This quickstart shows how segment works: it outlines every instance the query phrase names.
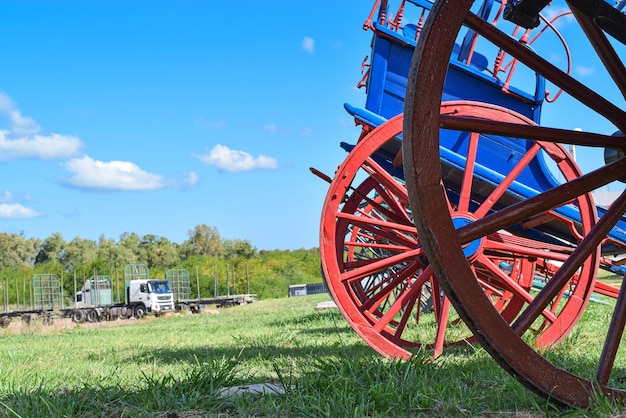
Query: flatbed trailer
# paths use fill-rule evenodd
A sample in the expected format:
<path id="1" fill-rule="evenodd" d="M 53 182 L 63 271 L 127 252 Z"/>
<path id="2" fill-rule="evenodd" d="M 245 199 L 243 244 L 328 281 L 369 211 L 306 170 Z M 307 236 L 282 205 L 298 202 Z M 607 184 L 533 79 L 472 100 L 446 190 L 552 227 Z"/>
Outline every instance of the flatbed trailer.
<path id="1" fill-rule="evenodd" d="M 240 295 L 220 296 L 212 298 L 205 298 L 189 300 L 183 300 L 175 302 L 175 310 L 178 312 L 185 310 L 189 310 L 193 313 L 200 313 L 202 309 L 204 309 L 209 306 L 213 306 L 217 308 L 229 307 L 239 305 L 243 305 L 257 301 L 255 294 L 238 294 Z"/>
<path id="2" fill-rule="evenodd" d="M 166 279 L 170 283 L 174 296 L 175 311 L 179 312 L 187 309 L 193 313 L 198 313 L 207 306 L 212 305 L 218 308 L 245 304 L 257 301 L 255 294 L 236 294 L 218 295 L 217 279 L 214 286 L 214 296 L 207 298 L 201 296 L 198 278 L 196 278 L 197 298 L 192 298 L 190 275 L 187 269 L 171 269 L 166 272 Z"/>

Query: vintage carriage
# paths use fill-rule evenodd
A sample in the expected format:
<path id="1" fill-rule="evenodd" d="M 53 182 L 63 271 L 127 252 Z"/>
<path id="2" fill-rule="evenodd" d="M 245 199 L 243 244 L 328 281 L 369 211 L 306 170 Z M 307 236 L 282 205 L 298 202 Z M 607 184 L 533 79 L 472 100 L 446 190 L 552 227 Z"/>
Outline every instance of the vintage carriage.
<path id="1" fill-rule="evenodd" d="M 598 270 L 620 267 L 626 252 L 626 195 L 621 195 L 608 208 L 595 205 L 592 192 L 626 178 L 624 151 L 626 72 L 620 56 L 626 42 L 626 19 L 621 9 L 625 2 L 609 3 L 602 0 L 574 0 L 562 3 L 539 0 L 457 0 L 431 3 L 427 0 L 403 0 L 392 6 L 388 0 L 378 0 L 364 26 L 373 33 L 370 58 L 361 84 L 367 90 L 365 106 L 344 105 L 362 130 L 356 144 L 340 144 L 348 153 L 331 180 L 322 213 L 320 239 L 323 273 L 332 295 L 349 324 L 373 349 L 390 358 L 409 358 L 415 349 L 426 348 L 438 356 L 446 346 L 470 343 L 476 339 L 508 371 L 534 391 L 562 403 L 586 407 L 598 389 L 615 398 L 626 399 L 626 387 L 611 375 L 626 319 L 626 306 L 618 288 L 597 280 Z M 594 296 L 599 294 L 615 306 L 614 317 L 607 326 L 604 347 L 588 357 L 597 364 L 595 374 L 577 373 L 549 362 L 542 353 L 568 336 Z M 573 75 L 569 49 L 558 28 L 563 22 L 578 28 L 574 58 L 579 50 L 589 50 L 604 71 L 583 83 Z M 606 162 L 584 174 L 570 152 L 570 146 L 603 148 Z M 581 122 L 591 118 L 603 120 L 594 130 L 559 125 L 558 118 L 541 120 L 546 106 L 574 113 Z M 551 63 L 538 44 L 549 32 L 567 59 L 561 68 Z"/>

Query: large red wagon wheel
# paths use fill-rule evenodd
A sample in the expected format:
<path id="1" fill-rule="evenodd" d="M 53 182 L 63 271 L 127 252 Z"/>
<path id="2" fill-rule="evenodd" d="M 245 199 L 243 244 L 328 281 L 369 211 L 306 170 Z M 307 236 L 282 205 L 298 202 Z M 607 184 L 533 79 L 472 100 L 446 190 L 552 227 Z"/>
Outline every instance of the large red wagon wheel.
<path id="1" fill-rule="evenodd" d="M 441 128 L 468 131 L 478 130 L 515 138 L 607 147 L 624 152 L 624 135 L 610 135 L 616 130 L 626 132 L 626 114 L 624 110 L 553 66 L 536 53 L 471 13 L 473 0 L 456 0 L 436 3 L 422 33 L 413 59 L 405 107 L 405 123 L 403 149 L 406 179 L 411 205 L 422 244 L 441 285 L 457 310 L 489 353 L 508 371 L 529 388 L 544 396 L 562 403 L 586 407 L 599 388 L 612 397 L 626 399 L 622 376 L 611 376 L 626 318 L 626 303 L 624 294 L 620 292 L 612 321 L 607 330 L 603 348 L 596 353 L 588 353 L 586 361 L 595 361 L 595 370 L 572 372 L 547 360 L 527 338 L 527 332 L 565 287 L 571 285 L 570 277 L 597 251 L 599 245 L 624 212 L 626 205 L 626 194 L 622 194 L 590 230 L 581 231 L 582 241 L 566 257 L 558 270 L 530 304 L 526 305 L 512 324 L 505 322 L 484 296 L 482 289 L 463 250 L 464 246 L 502 230 L 517 227 L 532 219 L 554 214 L 554 209 L 573 201 L 583 208 L 589 192 L 624 177 L 626 170 L 626 159 L 621 158 L 590 173 L 517 203 L 496 208 L 488 215 L 463 225 L 454 222 L 448 211 L 447 193 L 443 182 L 440 149 Z M 527 126 L 508 121 L 497 123 L 474 117 L 457 117 L 439 111 L 449 58 L 456 38 L 464 25 L 500 47 L 570 95 L 583 109 L 603 116 L 614 129 L 605 135 L 556 128 Z M 614 83 L 616 92 L 626 93 L 626 71 L 615 49 L 616 43 L 608 38 L 596 22 L 607 26 L 610 33 L 623 43 L 626 26 L 623 15 L 603 2 L 577 0 L 569 2 L 576 18 Z M 589 294 L 584 292 L 577 296 L 580 311 L 584 307 Z M 587 15 L 607 13 L 609 18 L 592 18 Z M 594 280 L 581 277 L 587 287 Z M 604 3 L 603 7 L 595 7 L 595 3 Z M 580 5 L 581 12 L 572 5 Z"/>
<path id="2" fill-rule="evenodd" d="M 339 168 L 327 194 L 322 214 L 321 253 L 323 271 L 334 299 L 349 323 L 366 342 L 383 355 L 394 358 L 408 358 L 413 350 L 420 347 L 430 349 L 435 356 L 441 353 L 444 346 L 472 341 L 473 337 L 444 296 L 424 254 L 413 221 L 401 168 L 394 168 L 392 163 L 400 146 L 399 136 L 402 129 L 402 115 L 386 122 L 361 140 Z M 471 262 L 471 267 L 489 301 L 508 322 L 512 321 L 524 305 L 533 299 L 532 287 L 551 277 L 548 267 L 560 264 L 569 250 L 553 245 L 555 252 L 546 253 L 543 248 L 527 248 L 534 242 L 506 232 L 499 232 L 465 247 Z M 543 313 L 543 318 L 534 328 L 537 343 L 543 346 L 552 344 L 561 339 L 577 318 L 576 303 L 560 303 L 564 292 Z M 530 124 L 529 120 L 501 108 L 470 102 L 457 102 L 444 105 L 451 112 Z M 481 215 L 470 210 L 471 192 L 469 188 L 452 196 L 447 209 L 457 221 L 462 223 Z M 565 178 L 573 178 L 577 173 L 575 164 L 570 158 L 562 158 L 558 166 Z M 585 291 L 590 285 L 586 280 L 571 286 L 571 295 Z M 583 266 L 584 277 L 588 278 L 598 259 L 594 257 Z M 567 156 L 559 147 L 547 143 L 546 148 L 555 156 Z M 590 216 L 582 229 L 588 230 L 593 220 Z M 471 137 L 476 140 L 481 136 L 477 133 Z M 539 144 L 533 152 L 542 148 Z"/>

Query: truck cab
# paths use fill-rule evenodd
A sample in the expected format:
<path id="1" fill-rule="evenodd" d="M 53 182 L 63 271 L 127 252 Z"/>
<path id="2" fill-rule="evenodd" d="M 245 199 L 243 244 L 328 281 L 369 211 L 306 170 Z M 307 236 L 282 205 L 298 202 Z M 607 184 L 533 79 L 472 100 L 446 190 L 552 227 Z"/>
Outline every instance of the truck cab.
<path id="1" fill-rule="evenodd" d="M 146 279 L 128 281 L 127 296 L 128 305 L 135 305 L 135 316 L 141 316 L 147 312 L 161 313 L 174 310 L 174 299 L 172 290 L 167 280 Z"/>

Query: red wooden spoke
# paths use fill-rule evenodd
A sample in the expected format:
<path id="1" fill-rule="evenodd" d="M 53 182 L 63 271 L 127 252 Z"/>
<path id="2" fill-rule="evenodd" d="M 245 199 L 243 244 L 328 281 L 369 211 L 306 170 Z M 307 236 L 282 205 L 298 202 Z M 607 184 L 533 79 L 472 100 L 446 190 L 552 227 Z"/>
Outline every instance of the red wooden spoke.
<path id="1" fill-rule="evenodd" d="M 484 201 L 480 206 L 480 208 L 475 212 L 475 216 L 480 218 L 486 215 L 503 195 L 518 177 L 521 172 L 526 168 L 537 154 L 541 148 L 538 144 L 534 144 L 525 154 L 516 165 L 507 175 L 494 190 Z"/>
<path id="2" fill-rule="evenodd" d="M 360 306 L 363 311 L 373 311 L 379 308 L 383 301 L 399 289 L 401 294 L 405 289 L 408 284 L 406 279 L 412 277 L 421 267 L 415 263 L 412 263 L 379 283 L 365 290 L 365 294 L 370 297 Z M 423 286 L 423 279 L 421 284 L 416 284 L 417 288 Z M 420 276 L 425 275 L 422 272 Z"/>
<path id="3" fill-rule="evenodd" d="M 494 265 L 487 257 L 481 256 L 478 261 L 486 267 L 499 281 L 498 285 L 513 293 L 518 297 L 521 297 L 523 301 L 528 303 L 532 302 L 534 297 L 530 294 L 529 289 L 526 289 L 521 286 L 515 281 L 511 280 L 507 275 L 503 274 L 501 270 Z M 551 312 L 544 309 L 540 314 L 544 316 L 548 320 L 552 322 L 556 321 L 556 316 Z"/>
<path id="4" fill-rule="evenodd" d="M 616 356 L 622 337 L 626 321 L 626 292 L 621 288 L 616 302 L 616 306 L 614 311 L 599 361 L 596 370 L 596 379 L 600 384 L 607 385 L 609 380 Z"/>
<path id="5" fill-rule="evenodd" d="M 374 273 L 394 266 L 408 260 L 414 259 L 423 253 L 422 249 L 416 249 L 410 251 L 379 259 L 375 261 L 370 261 L 363 264 L 359 264 L 359 268 L 348 271 L 341 274 L 340 279 L 341 281 L 348 282 L 358 280 Z M 352 265 L 356 265 L 358 263 L 352 263 Z"/>
<path id="6" fill-rule="evenodd" d="M 374 330 L 379 332 L 407 305 L 409 300 L 416 300 L 420 291 L 421 293 L 421 286 L 412 286 L 407 282 L 404 289 L 396 299 L 387 310 L 385 314 L 379 320 L 374 327 Z"/>
<path id="7" fill-rule="evenodd" d="M 402 315 L 401 319 L 397 326 L 395 330 L 392 330 L 393 334 L 395 338 L 401 338 L 404 332 L 407 328 L 407 325 L 410 319 L 412 318 L 416 302 L 418 302 L 421 294 L 418 294 L 417 298 L 412 298 L 407 301 L 406 305 L 403 309 L 404 311 Z M 417 310 L 418 314 L 419 316 L 419 310 Z"/>
<path id="8" fill-rule="evenodd" d="M 403 184 L 399 183 L 398 179 L 391 176 L 388 172 L 381 168 L 379 164 L 375 162 L 372 158 L 368 158 L 363 166 L 364 170 L 377 180 L 381 185 L 385 185 L 392 193 L 404 202 L 408 203 L 408 194 Z"/>
<path id="9" fill-rule="evenodd" d="M 478 148 L 478 143 L 479 135 L 473 131 L 470 136 L 466 159 L 466 163 L 463 178 L 460 197 L 459 199 L 458 210 L 464 212 L 468 211 L 471 198 L 471 193 L 474 175 L 474 169 L 476 160 L 476 156 Z"/>
<path id="10" fill-rule="evenodd" d="M 494 120 L 490 120 L 473 117 L 465 117 L 447 114 L 441 114 L 439 117 L 439 124 L 441 128 L 466 131 L 474 131 L 489 134 L 504 136 L 511 136 L 517 138 L 544 142 L 559 143 L 564 143 L 583 146 L 602 147 L 608 147 L 618 149 L 625 149 L 624 136 L 605 135 L 603 134 L 532 125 L 516 124 Z"/>
<path id="11" fill-rule="evenodd" d="M 394 213 L 398 221 L 414 227 L 413 220 L 406 214 L 406 204 L 408 204 L 408 195 L 406 191 L 406 188 L 398 184 L 398 180 L 389 175 L 388 173 L 372 160 L 368 159 L 367 164 L 363 165 L 364 170 L 370 174 L 378 183 L 377 191 L 383 198 L 385 202 L 392 206 L 392 213 Z M 404 207 L 400 206 L 399 202 L 404 202 L 405 206 Z M 393 199 L 390 195 L 396 196 Z"/>
<path id="12" fill-rule="evenodd" d="M 626 132 L 626 113 L 608 100 L 561 70 L 507 34 L 499 30 L 494 26 L 471 13 L 468 13 L 465 22 L 468 26 L 493 43 L 505 50 L 534 71 L 540 74 L 573 97 L 602 115 L 617 126 L 622 132 Z"/>
<path id="13" fill-rule="evenodd" d="M 618 88 L 622 92 L 622 96 L 626 98 L 626 70 L 619 56 L 611 44 L 602 30 L 594 24 L 591 18 L 587 16 L 576 8 L 570 5 L 570 9 L 584 31 L 602 62 Z"/>
<path id="14" fill-rule="evenodd" d="M 541 259 L 546 258 L 561 263 L 566 260 L 573 250 L 573 248 L 546 244 L 541 247 L 541 242 L 521 237 L 512 237 L 502 234 L 491 234 L 485 241 L 485 253 L 493 252 L 497 254 L 503 254 L 512 253 L 521 258 L 536 258 Z M 545 253 L 549 250 L 548 254 Z"/>
<path id="15" fill-rule="evenodd" d="M 391 241 L 395 241 L 400 242 L 404 245 L 409 245 L 412 243 L 402 238 L 404 237 L 390 233 L 385 233 L 384 230 L 391 231 L 398 231 L 402 233 L 415 233 L 415 228 L 402 224 L 395 223 L 377 219 L 372 217 L 367 217 L 367 219 L 363 220 L 364 216 L 358 216 L 345 213 L 337 214 L 339 219 L 351 221 L 352 224 L 365 230 L 374 231 L 379 235 L 383 235 Z"/>
<path id="16" fill-rule="evenodd" d="M 522 201 L 499 211 L 495 214 L 491 214 L 459 229 L 459 239 L 463 242 L 468 242 L 472 240 L 515 224 L 569 202 L 573 199 L 597 189 L 621 177 L 626 170 L 626 159 L 620 159 L 588 174 L 579 177 L 531 198 Z"/>
<path id="17" fill-rule="evenodd" d="M 440 319 L 438 322 L 439 326 L 438 326 L 436 335 L 435 339 L 434 350 L 435 355 L 438 355 L 442 353 L 444 347 L 445 341 L 444 339 L 447 328 L 448 320 L 450 312 L 451 306 L 449 299 L 447 297 L 443 299 L 441 310 L 439 314 Z"/>

